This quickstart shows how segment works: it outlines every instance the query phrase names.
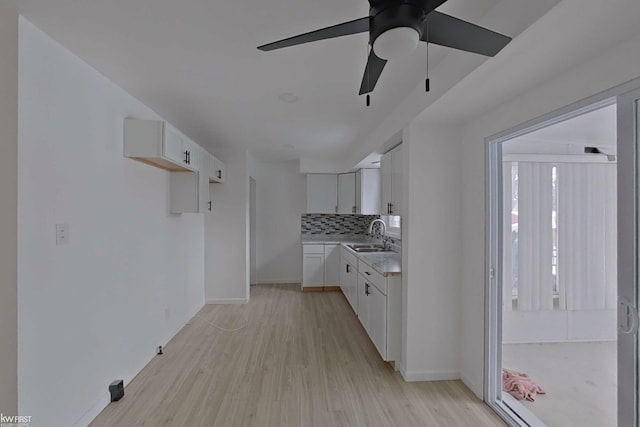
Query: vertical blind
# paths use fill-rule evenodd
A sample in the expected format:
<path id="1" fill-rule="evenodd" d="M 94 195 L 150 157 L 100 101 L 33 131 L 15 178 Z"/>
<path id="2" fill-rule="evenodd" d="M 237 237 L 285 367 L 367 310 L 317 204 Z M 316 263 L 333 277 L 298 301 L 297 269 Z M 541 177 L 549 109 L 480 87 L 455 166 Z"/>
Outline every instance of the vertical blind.
<path id="1" fill-rule="evenodd" d="M 512 310 L 513 289 L 518 294 L 515 309 L 522 311 L 542 311 L 554 309 L 554 297 L 558 298 L 557 309 L 566 310 L 613 309 L 616 305 L 617 270 L 616 183 L 616 164 L 585 163 L 503 162 L 504 202 L 503 283 L 505 310 Z M 557 268 L 555 281 L 552 271 L 552 260 L 554 255 L 553 222 L 553 192 L 552 173 L 555 165 L 557 173 Z M 517 225 L 512 225 L 513 198 L 517 199 Z M 513 182 L 517 183 L 517 191 L 513 191 Z M 513 232 L 517 233 L 517 243 L 514 238 Z"/>

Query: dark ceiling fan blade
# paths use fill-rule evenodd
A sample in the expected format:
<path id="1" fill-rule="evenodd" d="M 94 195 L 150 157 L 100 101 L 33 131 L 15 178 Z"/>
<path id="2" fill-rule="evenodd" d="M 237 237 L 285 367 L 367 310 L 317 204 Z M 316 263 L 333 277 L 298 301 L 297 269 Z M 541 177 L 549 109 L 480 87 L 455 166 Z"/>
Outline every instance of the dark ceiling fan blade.
<path id="1" fill-rule="evenodd" d="M 361 95 L 372 92 L 375 87 L 378 80 L 387 62 L 388 61 L 380 58 L 371 50 L 368 59 L 365 71 L 361 85 L 359 93 Z"/>
<path id="2" fill-rule="evenodd" d="M 328 27 L 278 41 L 260 46 L 257 49 L 264 51 L 269 51 L 282 48 L 311 42 L 365 32 L 369 32 L 369 17 L 362 18 Z"/>
<path id="3" fill-rule="evenodd" d="M 423 33 L 422 40 L 431 43 L 487 56 L 494 56 L 512 40 L 510 37 L 498 33 L 479 26 L 433 10 L 427 17 L 423 26 Z"/>

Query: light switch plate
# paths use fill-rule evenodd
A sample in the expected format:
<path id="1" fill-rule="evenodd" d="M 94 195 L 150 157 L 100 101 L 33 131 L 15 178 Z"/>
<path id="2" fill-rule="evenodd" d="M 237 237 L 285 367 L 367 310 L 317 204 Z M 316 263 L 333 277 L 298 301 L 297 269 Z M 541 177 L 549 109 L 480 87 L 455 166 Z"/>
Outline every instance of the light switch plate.
<path id="1" fill-rule="evenodd" d="M 69 243 L 69 228 L 68 224 L 56 224 L 56 245 L 65 245 Z"/>

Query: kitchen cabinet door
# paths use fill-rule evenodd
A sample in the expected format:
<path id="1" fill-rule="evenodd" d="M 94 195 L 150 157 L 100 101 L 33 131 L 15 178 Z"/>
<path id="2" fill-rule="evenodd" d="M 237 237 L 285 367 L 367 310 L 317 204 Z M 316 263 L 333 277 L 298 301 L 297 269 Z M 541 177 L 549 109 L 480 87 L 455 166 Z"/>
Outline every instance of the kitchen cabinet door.
<path id="1" fill-rule="evenodd" d="M 200 171 L 201 164 L 200 163 L 200 154 L 201 148 L 196 144 L 192 141 L 187 139 L 183 139 L 183 151 L 187 154 L 187 158 L 188 162 L 187 163 L 192 170 Z"/>
<path id="2" fill-rule="evenodd" d="M 387 360 L 387 297 L 379 290 L 375 286 L 371 285 L 369 288 L 369 295 L 367 296 L 369 305 L 369 326 L 367 330 L 372 341 L 380 354 L 384 360 Z"/>
<path id="3" fill-rule="evenodd" d="M 175 131 L 165 124 L 165 133 L 163 147 L 163 151 L 164 157 L 170 159 L 179 164 L 186 163 L 186 156 L 183 143 L 182 137 Z"/>
<path id="4" fill-rule="evenodd" d="M 324 286 L 338 286 L 340 283 L 340 245 L 324 245 Z"/>
<path id="5" fill-rule="evenodd" d="M 392 193 L 392 185 L 391 181 L 392 175 L 392 153 L 387 153 L 381 157 L 380 178 L 380 215 L 386 215 L 390 214 L 390 205 L 392 202 L 391 191 Z"/>
<path id="6" fill-rule="evenodd" d="M 349 214 L 356 213 L 356 180 L 355 173 L 338 174 L 338 213 L 343 214 Z"/>
<path id="7" fill-rule="evenodd" d="M 307 174 L 307 213 L 337 213 L 337 192 L 338 182 L 337 175 L 333 174 Z"/>
<path id="8" fill-rule="evenodd" d="M 210 161 L 210 167 L 209 174 L 211 181 L 221 183 L 223 183 L 225 179 L 225 167 L 224 163 L 217 158 L 211 154 Z"/>
<path id="9" fill-rule="evenodd" d="M 397 215 L 402 216 L 403 183 L 402 160 L 402 145 L 401 145 L 391 151 L 391 215 Z"/>
<path id="10" fill-rule="evenodd" d="M 372 287 L 362 275 L 358 275 L 357 287 L 358 289 L 357 297 L 358 303 L 358 308 L 357 312 L 359 320 L 369 335 L 370 335 L 369 330 L 370 326 L 371 306 L 370 288 Z"/>
<path id="11" fill-rule="evenodd" d="M 303 254 L 303 280 L 302 287 L 320 287 L 324 286 L 324 254 Z"/>
<path id="12" fill-rule="evenodd" d="M 367 215 L 375 215 L 380 214 L 380 169 L 360 169 L 356 174 L 356 213 Z"/>

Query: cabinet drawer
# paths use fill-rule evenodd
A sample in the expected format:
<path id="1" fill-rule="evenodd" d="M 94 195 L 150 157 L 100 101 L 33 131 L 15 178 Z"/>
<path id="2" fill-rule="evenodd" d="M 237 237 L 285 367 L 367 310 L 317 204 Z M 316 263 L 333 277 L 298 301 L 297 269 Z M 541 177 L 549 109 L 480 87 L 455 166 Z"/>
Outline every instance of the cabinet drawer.
<path id="1" fill-rule="evenodd" d="M 324 255 L 324 245 L 320 244 L 307 244 L 303 245 L 303 253 L 306 254 L 320 254 Z"/>
<path id="2" fill-rule="evenodd" d="M 376 271 L 371 267 L 361 260 L 358 260 L 358 270 L 360 274 L 375 286 L 382 294 L 387 295 L 387 279 L 382 275 Z"/>
<path id="3" fill-rule="evenodd" d="M 358 260 L 356 256 L 349 252 L 349 250 L 341 246 L 341 258 L 353 266 L 357 267 L 358 263 Z"/>

